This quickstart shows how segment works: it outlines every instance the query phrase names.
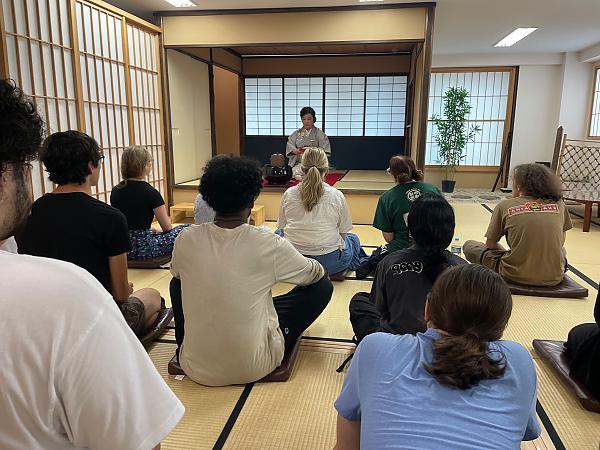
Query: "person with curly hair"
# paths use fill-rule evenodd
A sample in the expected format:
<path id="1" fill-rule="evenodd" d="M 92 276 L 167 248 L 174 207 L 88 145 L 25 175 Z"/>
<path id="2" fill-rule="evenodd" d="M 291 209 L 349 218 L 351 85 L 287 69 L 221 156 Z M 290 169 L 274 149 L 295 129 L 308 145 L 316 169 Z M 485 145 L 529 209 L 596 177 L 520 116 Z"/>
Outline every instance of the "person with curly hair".
<path id="1" fill-rule="evenodd" d="M 427 295 L 439 275 L 449 267 L 468 263 L 461 258 L 450 253 L 447 249 L 452 240 L 455 227 L 455 216 L 452 206 L 439 194 L 425 193 L 413 202 L 407 220 L 413 243 L 408 249 L 402 249 L 389 255 L 379 263 L 370 295 L 364 292 L 357 293 L 352 299 L 349 306 L 350 319 L 358 343 L 368 334 L 378 331 L 383 331 L 395 334 L 414 334 L 425 331 L 424 310 Z"/>
<path id="2" fill-rule="evenodd" d="M 458 449 L 519 449 L 522 440 L 535 440 L 542 432 L 536 416 L 536 369 L 529 352 L 519 343 L 501 339 L 512 312 L 512 298 L 508 286 L 498 274 L 480 265 L 464 264 L 447 269 L 437 279 L 428 296 L 423 316 L 429 327 L 424 333 L 398 335 L 383 333 L 369 334 L 358 346 L 335 406 L 338 413 L 336 450 L 375 449 L 394 449 L 398 448 L 435 450 Z"/>
<path id="3" fill-rule="evenodd" d="M 212 386 L 249 383 L 261 379 L 281 364 L 285 351 L 293 348 L 303 331 L 316 320 L 330 300 L 333 288 L 322 266 L 315 260 L 304 257 L 286 240 L 277 235 L 248 224 L 249 215 L 262 187 L 262 175 L 258 162 L 246 158 L 221 155 L 208 161 L 200 181 L 200 190 L 204 199 L 215 212 L 214 222 L 191 226 L 183 230 L 176 240 L 171 265 L 172 274 L 171 293 L 176 329 L 177 353 L 181 369 L 193 380 L 201 384 Z M 281 282 L 298 285 L 289 292 L 273 298 L 271 293 L 274 285 Z"/>
<path id="4" fill-rule="evenodd" d="M 126 148 L 121 156 L 121 174 L 124 179 L 111 190 L 110 204 L 125 215 L 129 230 L 129 234 L 132 247 L 127 256 L 129 260 L 150 259 L 172 253 L 173 245 L 177 236 L 186 225 L 172 226 L 162 194 L 146 181 L 148 176 L 152 172 L 153 158 L 149 151 L 141 146 L 134 145 Z M 160 225 L 162 232 L 151 229 L 153 218 L 156 217 Z"/>
<path id="5" fill-rule="evenodd" d="M 278 232 L 287 239 L 304 255 L 320 262 L 334 279 L 342 276 L 346 269 L 354 270 L 366 256 L 357 235 L 349 232 L 353 226 L 346 200 L 342 192 L 329 185 L 323 179 L 329 168 L 327 157 L 323 149 L 311 147 L 306 149 L 300 165 L 303 173 L 302 183 L 286 190 L 281 199 L 277 224 Z"/>
<path id="6" fill-rule="evenodd" d="M 184 407 L 159 374 L 148 355 L 115 307 L 113 298 L 91 274 L 76 265 L 58 260 L 17 254 L 7 250 L 6 242 L 27 219 L 32 202 L 31 171 L 44 136 L 44 125 L 35 105 L 12 81 L 0 80 L 0 284 L 1 288 L 0 345 L 0 449 L 139 448 L 159 448 L 161 440 L 167 436 L 184 414 Z M 68 223 L 58 234 L 68 234 L 71 228 Z"/>
<path id="7" fill-rule="evenodd" d="M 161 307 L 161 295 L 156 289 L 146 288 L 133 292 L 133 284 L 128 281 L 127 264 L 127 252 L 131 249 L 126 218 L 120 211 L 92 197 L 92 187 L 97 186 L 104 157 L 96 141 L 84 133 L 77 131 L 55 132 L 45 140 L 41 152 L 41 159 L 49 175 L 50 181 L 56 183 L 57 187 L 34 202 L 29 219 L 18 239 L 19 253 L 58 259 L 73 263 L 85 269 L 95 277 L 113 297 L 128 323 L 137 336 L 141 337 L 154 322 Z"/>
<path id="8" fill-rule="evenodd" d="M 408 156 L 395 155 L 390 160 L 387 172 L 394 178 L 395 186 L 384 193 L 379 198 L 373 222 L 373 226 L 381 231 L 387 244 L 377 248 L 367 260 L 363 261 L 356 271 L 356 277 L 362 280 L 375 270 L 379 262 L 386 256 L 398 250 L 410 247 L 411 242 L 407 226 L 407 217 L 413 202 L 421 195 L 427 192 L 440 194 L 439 188 L 423 181 L 423 172 L 417 169 L 414 161 Z"/>
<path id="9" fill-rule="evenodd" d="M 541 286 L 555 286 L 563 280 L 567 265 L 565 243 L 566 232 L 573 227 L 570 216 L 563 200 L 560 180 L 549 168 L 540 164 L 523 164 L 514 168 L 512 180 L 512 198 L 501 201 L 494 209 L 491 220 L 485 235 L 487 239 L 485 243 L 472 240 L 466 241 L 463 247 L 464 255 L 470 262 L 484 265 L 499 273 L 506 280 L 524 285 Z M 509 249 L 505 249 L 499 242 L 502 237 L 506 237 Z"/>

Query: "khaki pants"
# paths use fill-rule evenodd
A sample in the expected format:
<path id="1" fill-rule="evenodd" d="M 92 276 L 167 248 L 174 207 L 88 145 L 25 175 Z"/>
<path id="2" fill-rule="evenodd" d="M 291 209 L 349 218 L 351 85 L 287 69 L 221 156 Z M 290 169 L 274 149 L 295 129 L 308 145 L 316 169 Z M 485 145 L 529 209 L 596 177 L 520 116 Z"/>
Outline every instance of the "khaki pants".
<path id="1" fill-rule="evenodd" d="M 508 250 L 492 249 L 487 248 L 484 243 L 472 240 L 468 240 L 463 246 L 464 255 L 467 260 L 472 263 L 480 264 L 493 270 L 499 273 L 499 264 L 502 257 Z"/>

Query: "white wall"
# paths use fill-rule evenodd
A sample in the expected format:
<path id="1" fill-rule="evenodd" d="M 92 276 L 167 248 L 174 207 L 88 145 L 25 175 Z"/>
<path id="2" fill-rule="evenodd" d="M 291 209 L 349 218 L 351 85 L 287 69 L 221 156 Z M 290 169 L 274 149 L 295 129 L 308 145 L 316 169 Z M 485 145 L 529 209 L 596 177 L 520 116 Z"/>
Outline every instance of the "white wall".
<path id="1" fill-rule="evenodd" d="M 519 70 L 518 88 L 514 124 L 511 163 L 511 168 L 519 164 L 540 161 L 551 161 L 552 157 L 556 130 L 558 126 L 562 85 L 562 65 L 542 65 L 538 66 L 522 65 Z"/>
<path id="2" fill-rule="evenodd" d="M 593 72 L 592 63 L 580 62 L 577 54 L 573 53 L 564 54 L 562 93 L 559 120 L 559 125 L 563 126 L 565 132 L 569 138 L 583 139 L 587 137 L 588 129 L 589 112 L 592 84 Z"/>
<path id="3" fill-rule="evenodd" d="M 196 179 L 201 176 L 201 171 L 205 164 L 212 156 L 210 104 L 209 89 L 208 65 L 174 50 L 167 50 L 168 77 L 170 98 L 170 103 L 174 161 L 175 183 L 180 183 Z"/>

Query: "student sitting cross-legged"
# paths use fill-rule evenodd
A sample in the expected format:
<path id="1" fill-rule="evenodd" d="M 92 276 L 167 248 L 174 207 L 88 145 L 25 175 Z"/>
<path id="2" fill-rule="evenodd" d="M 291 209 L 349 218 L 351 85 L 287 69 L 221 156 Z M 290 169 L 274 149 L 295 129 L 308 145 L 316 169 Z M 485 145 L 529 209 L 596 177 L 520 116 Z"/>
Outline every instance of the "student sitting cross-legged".
<path id="1" fill-rule="evenodd" d="M 385 258 L 379 263 L 370 295 L 363 292 L 356 294 L 349 304 L 350 318 L 358 343 L 368 334 L 378 331 L 382 331 L 397 334 L 424 332 L 427 328 L 423 318 L 426 299 L 428 293 L 438 276 L 449 267 L 468 263 L 446 250 L 453 237 L 455 225 L 455 218 L 452 206 L 439 194 L 425 193 L 412 203 L 407 222 L 414 244 L 409 248 L 396 251 Z"/>
<path id="2" fill-rule="evenodd" d="M 423 172 L 417 169 L 414 161 L 408 156 L 395 155 L 391 158 L 387 172 L 394 178 L 395 186 L 384 193 L 379 198 L 373 222 L 373 226 L 381 231 L 387 244 L 376 249 L 370 257 L 362 261 L 356 272 L 356 278 L 361 279 L 366 277 L 376 269 L 377 265 L 386 255 L 411 246 L 411 242 L 407 226 L 407 217 L 413 202 L 425 192 L 439 193 L 438 188 L 423 181 Z"/>
<path id="3" fill-rule="evenodd" d="M 153 158 L 148 150 L 140 146 L 132 146 L 125 149 L 121 157 L 121 173 L 123 180 L 112 189 L 110 199 L 111 205 L 123 213 L 127 220 L 132 249 L 128 252 L 128 259 L 132 260 L 156 258 L 172 252 L 175 239 L 184 226 L 172 226 L 162 195 L 145 180 L 152 170 Z M 163 232 L 152 230 L 151 225 L 155 216 Z"/>
<path id="4" fill-rule="evenodd" d="M 487 240 L 485 244 L 477 241 L 466 241 L 463 248 L 465 256 L 470 262 L 484 265 L 497 272 L 508 281 L 525 285 L 542 286 L 555 286 L 563 280 L 567 262 L 564 246 L 566 231 L 572 228 L 569 213 L 562 199 L 562 192 L 559 179 L 550 169 L 540 164 L 523 164 L 514 168 L 512 184 L 513 198 L 501 201 L 494 209 L 486 235 Z M 498 242 L 505 235 L 509 249 L 504 249 Z"/>
<path id="5" fill-rule="evenodd" d="M 253 382 L 268 374 L 281 364 L 285 350 L 293 347 L 302 333 L 322 312 L 331 298 L 333 287 L 320 263 L 303 256 L 286 240 L 277 235 L 248 224 L 249 215 L 262 186 L 262 174 L 257 162 L 249 159 L 221 155 L 209 161 L 201 178 L 200 191 L 204 199 L 215 212 L 214 222 L 190 226 L 182 231 L 175 242 L 171 268 L 174 278 L 171 283 L 171 297 L 175 320 L 179 360 L 182 369 L 193 380 L 203 385 L 218 386 Z M 286 294 L 273 298 L 271 292 L 274 285 L 280 281 L 298 285 Z"/>
<path id="6" fill-rule="evenodd" d="M 429 327 L 425 333 L 399 335 L 376 333 L 367 336 L 358 347 L 335 405 L 338 413 L 336 450 L 375 449 L 411 449 L 446 450 L 519 449 L 522 440 L 534 440 L 542 432 L 536 417 L 536 370 L 529 352 L 516 342 L 500 340 L 511 314 L 512 300 L 509 288 L 499 275 L 480 265 L 466 264 L 450 268 L 438 277 L 429 295 L 424 315 Z"/>
<path id="7" fill-rule="evenodd" d="M 27 219 L 32 201 L 32 171 L 44 133 L 43 122 L 37 112 L 39 108 L 10 81 L 0 80 L 0 310 L 0 446 L 1 450 L 136 449 L 141 450 L 160 449 L 160 443 L 171 431 L 184 414 L 184 407 L 167 385 L 115 306 L 113 298 L 92 275 L 76 265 L 59 260 L 16 254 L 13 235 Z M 77 218 L 57 229 L 52 223 L 58 213 L 46 225 L 57 234 L 46 236 L 52 240 L 74 233 L 73 226 L 79 226 Z"/>
<path id="8" fill-rule="evenodd" d="M 320 262 L 330 274 L 336 274 L 347 269 L 355 270 L 366 255 L 362 249 L 358 236 L 349 232 L 352 228 L 352 222 L 344 194 L 327 184 L 323 179 L 329 167 L 327 156 L 321 148 L 312 147 L 305 150 L 300 166 L 303 174 L 301 183 L 285 191 L 280 204 L 277 228 L 283 236 L 293 244 L 296 249 L 304 255 Z"/>
<path id="9" fill-rule="evenodd" d="M 57 132 L 46 139 L 41 151 L 41 159 L 49 175 L 49 179 L 58 185 L 53 192 L 46 194 L 34 202 L 27 224 L 17 240 L 20 253 L 57 259 L 73 263 L 85 269 L 95 277 L 114 298 L 132 330 L 139 338 L 154 323 L 161 305 L 160 293 L 154 289 L 146 288 L 133 292 L 133 284 L 128 282 L 127 263 L 127 253 L 130 249 L 129 234 L 126 220 L 122 212 L 92 197 L 92 187 L 98 184 L 102 161 L 104 157 L 96 141 L 80 131 Z"/>

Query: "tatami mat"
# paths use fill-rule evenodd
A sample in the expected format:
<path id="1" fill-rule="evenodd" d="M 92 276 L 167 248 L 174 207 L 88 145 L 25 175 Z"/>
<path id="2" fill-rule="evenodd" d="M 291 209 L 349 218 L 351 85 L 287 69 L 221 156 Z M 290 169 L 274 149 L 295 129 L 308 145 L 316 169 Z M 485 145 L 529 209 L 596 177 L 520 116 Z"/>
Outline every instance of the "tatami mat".
<path id="1" fill-rule="evenodd" d="M 343 177 L 342 181 L 347 182 L 369 182 L 392 183 L 393 186 L 393 178 L 384 170 L 351 170 Z"/>
<path id="2" fill-rule="evenodd" d="M 345 354 L 321 349 L 317 351 L 303 347 L 299 354 L 290 379 L 284 383 L 261 383 L 254 386 L 233 428 L 224 449 L 260 449 L 287 450 L 332 449 L 335 443 L 335 434 L 336 414 L 333 404 L 339 393 L 345 376 L 335 371 L 344 359 Z"/>
<path id="3" fill-rule="evenodd" d="M 538 376 L 538 398 L 552 422 L 567 450 L 594 450 L 600 448 L 600 414 L 591 413 L 583 409 L 575 397 L 557 377 L 552 369 L 543 360 L 535 358 L 534 361 L 536 365 Z"/>
<path id="4" fill-rule="evenodd" d="M 174 376 L 167 374 L 167 365 L 176 348 L 174 344 L 162 343 L 156 343 L 150 351 L 150 355 L 156 367 L 169 386 L 185 406 L 186 411 L 182 419 L 170 435 L 163 441 L 161 446 L 162 450 L 175 449 L 185 450 L 206 449 L 211 449 L 221 433 L 245 386 L 233 386 L 214 388 L 201 386 L 192 381 L 187 377 L 180 381 L 176 380 Z"/>
<path id="5" fill-rule="evenodd" d="M 253 388 L 225 444 L 228 449 L 313 449 L 332 448 L 335 437 L 335 414 L 333 403 L 339 392 L 344 377 L 334 371 L 353 346 L 343 342 L 323 342 L 304 339 L 291 380 L 286 383 L 257 384 Z M 166 374 L 166 366 L 175 349 L 174 344 L 158 343 L 149 352 L 161 374 L 186 406 L 187 410 L 183 420 L 162 445 L 167 449 L 212 448 L 245 387 L 208 388 L 197 385 L 188 379 L 178 381 Z M 565 339 L 570 328 L 579 323 L 591 321 L 596 290 L 572 271 L 571 276 L 590 290 L 589 299 L 555 299 L 519 296 L 513 296 L 513 313 L 504 337 L 519 342 L 531 351 L 531 341 L 536 338 L 549 339 Z M 600 415 L 585 411 L 543 362 L 536 359 L 539 400 L 567 449 L 597 449 L 600 441 Z M 334 294 L 325 311 L 304 334 L 309 337 L 320 337 L 347 340 L 353 336 L 348 317 L 348 302 L 357 291 L 370 291 L 371 281 L 346 280 L 334 283 Z M 574 229 L 568 232 L 566 245 L 569 263 L 597 283 L 600 279 L 600 227 L 593 225 L 589 234 L 581 231 L 581 219 L 573 217 Z M 481 204 L 452 202 L 456 216 L 456 234 L 462 242 L 468 239 L 482 240 L 491 215 Z M 171 276 L 168 270 L 130 270 L 129 274 L 137 289 L 149 286 L 157 288 L 168 301 L 168 288 Z M 353 231 L 367 247 L 383 244 L 382 233 L 371 226 L 355 225 Z M 546 439 L 523 444 L 522 449 L 551 449 L 552 445 L 546 433 Z M 292 285 L 278 284 L 273 289 L 274 296 L 291 290 Z M 174 340 L 173 330 L 169 329 L 162 339 Z M 274 228 L 274 222 L 268 222 L 267 226 Z M 366 179 L 366 174 L 353 173 Z M 374 249 L 366 248 L 368 254 Z"/>

